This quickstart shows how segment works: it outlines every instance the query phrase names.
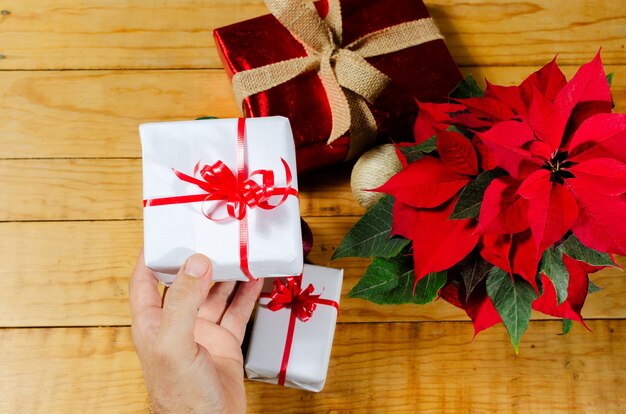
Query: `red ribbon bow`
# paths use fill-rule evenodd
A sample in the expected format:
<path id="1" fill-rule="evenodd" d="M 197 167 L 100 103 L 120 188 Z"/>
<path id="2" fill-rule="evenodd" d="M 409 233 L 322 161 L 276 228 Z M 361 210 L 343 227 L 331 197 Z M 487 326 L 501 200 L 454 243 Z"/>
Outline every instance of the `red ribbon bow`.
<path id="1" fill-rule="evenodd" d="M 281 366 L 278 380 L 278 384 L 284 386 L 286 378 L 286 372 L 288 364 L 292 345 L 296 319 L 306 322 L 310 319 L 318 304 L 333 306 L 338 312 L 338 302 L 320 298 L 321 294 L 313 295 L 314 287 L 311 283 L 306 289 L 301 289 L 302 276 L 297 277 L 286 277 L 286 284 L 280 279 L 274 280 L 274 288 L 272 292 L 262 293 L 260 298 L 270 298 L 271 300 L 267 305 L 268 309 L 274 312 L 286 308 L 290 308 L 291 312 Z"/>
<path id="2" fill-rule="evenodd" d="M 298 197 L 298 191 L 291 187 L 293 176 L 288 164 L 285 160 L 280 158 L 285 170 L 286 182 L 285 187 L 276 187 L 274 171 L 270 170 L 257 170 L 248 176 L 245 161 L 245 118 L 239 118 L 237 129 L 237 176 L 223 161 L 218 161 L 211 165 L 202 165 L 198 162 L 194 168 L 192 177 L 172 168 L 174 174 L 181 180 L 195 185 L 205 192 L 198 194 L 150 199 L 144 200 L 144 207 L 199 202 L 203 202 L 202 211 L 203 215 L 212 221 L 220 221 L 232 217 L 240 222 L 240 268 L 251 281 L 255 279 L 250 273 L 248 261 L 248 253 L 247 208 L 253 208 L 257 207 L 266 210 L 271 210 L 283 204 L 290 195 Z M 206 209 L 206 203 L 212 201 L 225 201 L 228 215 L 222 218 L 216 218 L 213 211 Z M 275 196 L 281 196 L 280 200 L 274 204 L 270 203 L 270 199 Z M 252 178 L 259 176 L 261 185 Z"/>
<path id="3" fill-rule="evenodd" d="M 306 289 L 301 290 L 301 278 L 288 277 L 286 284 L 280 279 L 274 280 L 274 290 L 267 296 L 272 299 L 266 306 L 272 311 L 277 311 L 286 307 L 290 307 L 293 313 L 303 322 L 307 322 L 311 317 L 316 308 L 321 295 L 312 295 L 314 288 L 311 283 Z"/>
<path id="4" fill-rule="evenodd" d="M 228 216 L 238 220 L 243 220 L 247 212 L 247 207 L 253 208 L 257 207 L 266 210 L 274 209 L 284 203 L 290 195 L 297 195 L 297 191 L 291 187 L 292 179 L 292 173 L 286 161 L 280 158 L 285 170 L 286 182 L 286 187 L 276 187 L 274 170 L 257 170 L 253 172 L 244 180 L 240 182 L 232 171 L 222 161 L 218 161 L 211 165 L 202 166 L 198 162 L 193 171 L 193 177 L 173 169 L 176 176 L 183 181 L 196 185 L 207 193 L 196 195 L 205 202 L 214 201 L 226 201 Z M 207 210 L 203 205 L 202 212 L 208 218 L 215 221 L 223 220 L 229 217 L 216 218 L 213 213 Z M 274 196 L 282 197 L 277 203 L 271 204 L 269 200 Z M 262 185 L 254 180 L 254 176 L 260 176 Z"/>

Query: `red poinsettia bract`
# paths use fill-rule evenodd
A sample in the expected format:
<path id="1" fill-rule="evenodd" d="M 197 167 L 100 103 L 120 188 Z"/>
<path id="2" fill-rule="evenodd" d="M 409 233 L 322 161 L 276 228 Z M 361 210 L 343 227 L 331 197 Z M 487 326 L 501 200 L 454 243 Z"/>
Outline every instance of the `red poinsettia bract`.
<path id="1" fill-rule="evenodd" d="M 430 273 L 445 270 L 462 260 L 476 246 L 479 236 L 474 234 L 476 224 L 474 220 L 449 220 L 460 190 L 479 173 L 477 156 L 473 146 L 464 136 L 455 132 L 439 132 L 437 142 L 439 158 L 428 155 L 411 163 L 377 190 L 395 196 L 392 233 L 413 241 L 413 254 L 415 266 L 415 276 L 414 285 L 422 278 Z"/>
<path id="2" fill-rule="evenodd" d="M 478 137 L 493 154 L 497 166 L 507 171 L 510 175 L 496 180 L 487 188 L 479 219 L 479 228 L 484 227 L 484 222 L 494 218 L 503 226 L 530 226 L 539 256 L 545 249 L 558 241 L 570 230 L 588 247 L 598 250 L 626 254 L 626 200 L 622 195 L 626 190 L 626 115 L 609 113 L 612 103 L 608 82 L 598 55 L 592 62 L 582 67 L 572 80 L 558 88 L 562 78 L 555 64 L 551 69 L 547 84 L 551 88 L 533 89 L 526 115 L 522 112 L 517 118 L 499 122 L 485 132 L 478 133 Z M 521 100 L 510 99 L 518 94 L 506 95 L 509 105 L 524 108 Z M 578 104 L 587 104 L 584 109 L 584 119 L 574 110 Z M 512 208 L 516 209 L 513 213 L 506 215 Z"/>
<path id="3" fill-rule="evenodd" d="M 602 252 L 626 255 L 626 115 L 612 113 L 612 100 L 608 81 L 599 54 L 592 61 L 582 66 L 568 82 L 554 60 L 516 86 L 498 86 L 488 82 L 484 94 L 444 104 L 419 103 L 420 111 L 415 126 L 415 143 L 419 144 L 436 134 L 437 151 L 411 163 L 377 190 L 395 196 L 392 233 L 412 240 L 416 282 L 430 273 L 450 269 L 475 250 L 485 261 L 513 275 L 518 275 L 531 285 L 537 294 L 532 307 L 547 314 L 582 322 L 581 310 L 587 294 L 588 273 L 599 269 L 565 255 L 561 258 L 569 274 L 567 300 L 559 304 L 555 288 L 548 275 L 539 271 L 538 266 L 545 251 L 558 245 L 572 232 L 585 247 Z M 446 284 L 440 296 L 465 309 L 474 322 L 476 333 L 498 322 L 500 318 L 485 290 L 462 299 L 450 292 L 455 289 Z M 477 218 L 450 219 L 461 192 L 482 173 L 498 170 L 486 187 Z"/>

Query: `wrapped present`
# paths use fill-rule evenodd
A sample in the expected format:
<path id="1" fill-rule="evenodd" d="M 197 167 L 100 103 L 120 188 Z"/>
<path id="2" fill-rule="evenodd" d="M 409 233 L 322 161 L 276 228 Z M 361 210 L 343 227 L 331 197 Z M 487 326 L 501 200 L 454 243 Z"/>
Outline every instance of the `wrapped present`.
<path id="1" fill-rule="evenodd" d="M 343 275 L 343 270 L 329 268 L 305 264 L 302 276 L 279 279 L 267 279 L 261 297 L 252 332 L 245 367 L 248 379 L 318 392 L 323 388 L 326 378 L 336 322 Z"/>
<path id="2" fill-rule="evenodd" d="M 142 124 L 140 128 L 143 156 L 144 234 L 144 251 L 146 265 L 154 271 L 163 283 L 170 284 L 186 257 L 197 252 L 209 256 L 213 262 L 214 280 L 247 280 L 259 276 L 283 276 L 301 273 L 303 265 L 302 240 L 297 186 L 295 153 L 289 121 L 281 116 L 250 119 L 222 119 Z"/>
<path id="3" fill-rule="evenodd" d="M 291 119 L 298 158 L 299 172 L 355 157 L 379 140 L 391 137 L 395 140 L 409 139 L 418 109 L 414 98 L 430 102 L 444 100 L 462 77 L 446 46 L 440 33 L 421 0 L 327 0 L 313 4 L 297 0 L 265 0 L 271 14 L 216 29 L 214 37 L 227 74 L 231 77 L 236 98 L 247 117 L 282 115 Z"/>

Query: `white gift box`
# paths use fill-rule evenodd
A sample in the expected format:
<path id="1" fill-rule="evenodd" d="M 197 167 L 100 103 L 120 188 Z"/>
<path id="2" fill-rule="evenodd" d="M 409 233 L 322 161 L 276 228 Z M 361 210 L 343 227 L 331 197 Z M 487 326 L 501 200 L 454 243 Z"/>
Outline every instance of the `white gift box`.
<path id="1" fill-rule="evenodd" d="M 230 216 L 220 222 L 207 218 L 204 213 L 208 208 L 221 218 L 227 215 L 224 201 L 201 201 L 162 205 L 149 205 L 144 208 L 144 251 L 146 265 L 154 271 L 163 283 L 170 284 L 186 258 L 194 253 L 203 253 L 212 259 L 214 280 L 249 280 L 240 267 L 240 221 Z M 208 194 L 197 185 L 183 181 L 172 170 L 194 177 L 196 164 L 211 165 L 218 161 L 224 162 L 237 178 L 237 146 L 238 118 L 202 120 L 143 124 L 139 127 L 143 153 L 143 191 L 144 201 L 190 195 Z M 291 195 L 280 206 L 270 210 L 246 206 L 248 260 L 250 271 L 254 277 L 282 276 L 300 274 L 303 266 L 302 240 L 298 197 Z M 244 152 L 248 175 L 258 170 L 273 170 L 275 177 L 275 187 L 286 187 L 286 171 L 281 158 L 285 160 L 293 175 L 291 187 L 297 190 L 296 164 L 293 137 L 288 119 L 283 117 L 246 118 Z M 280 196 L 270 198 L 271 205 L 282 201 Z M 262 180 L 258 177 L 247 175 L 260 185 Z"/>
<path id="2" fill-rule="evenodd" d="M 274 280 L 266 279 L 252 330 L 245 367 L 247 377 L 252 380 L 278 384 L 285 355 L 287 352 L 286 369 L 283 386 L 318 392 L 323 388 L 326 379 L 337 317 L 337 308 L 328 304 L 317 304 L 308 321 L 304 322 L 296 317 L 289 347 L 289 327 L 292 316 L 292 307 L 286 307 L 276 311 L 270 310 L 267 306 L 271 299 L 264 297 L 274 289 Z M 343 270 L 305 264 L 300 289 L 306 289 L 311 283 L 314 288 L 312 295 L 321 295 L 319 299 L 339 303 L 343 276 Z"/>

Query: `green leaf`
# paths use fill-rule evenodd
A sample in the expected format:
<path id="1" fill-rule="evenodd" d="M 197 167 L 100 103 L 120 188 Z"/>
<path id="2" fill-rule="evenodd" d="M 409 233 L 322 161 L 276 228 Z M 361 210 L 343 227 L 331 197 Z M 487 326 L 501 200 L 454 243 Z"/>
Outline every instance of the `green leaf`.
<path id="1" fill-rule="evenodd" d="M 539 273 L 545 273 L 547 277 L 551 280 L 556 290 L 557 300 L 558 304 L 562 304 L 566 300 L 568 293 L 569 277 L 569 273 L 563 261 L 562 253 L 558 248 L 550 247 L 544 251 L 539 266 Z"/>
<path id="2" fill-rule="evenodd" d="M 537 296 L 533 288 L 524 280 L 516 276 L 513 280 L 507 272 L 499 268 L 495 267 L 489 272 L 486 283 L 487 292 L 500 316 L 508 332 L 510 340 L 514 347 L 515 352 L 518 353 L 520 340 L 522 335 L 526 330 L 532 313 L 532 303 Z"/>
<path id="3" fill-rule="evenodd" d="M 484 279 L 493 267 L 493 265 L 487 262 L 478 254 L 472 254 L 470 259 L 463 263 L 463 270 L 460 272 L 464 282 L 466 294 L 466 300 L 468 300 L 471 294 L 479 283 Z"/>
<path id="4" fill-rule="evenodd" d="M 426 304 L 431 302 L 437 298 L 439 294 L 439 290 L 447 283 L 447 271 L 437 272 L 431 273 L 419 280 L 414 290 L 415 291 L 412 302 L 418 304 Z"/>
<path id="5" fill-rule="evenodd" d="M 348 297 L 361 298 L 379 304 L 402 304 L 406 303 L 425 304 L 431 302 L 438 296 L 438 292 L 447 280 L 446 272 L 431 273 L 420 280 L 415 288 L 415 295 L 413 291 L 414 275 L 412 257 L 401 254 L 392 258 L 375 258 L 368 268 L 365 274 L 357 284 L 349 293 Z"/>
<path id="6" fill-rule="evenodd" d="M 496 178 L 505 175 L 505 171 L 498 169 L 493 169 L 482 173 L 473 181 L 466 185 L 462 191 L 451 215 L 450 214 L 450 219 L 459 219 L 478 218 L 485 191 L 491 182 Z"/>
<path id="7" fill-rule="evenodd" d="M 610 89 L 612 87 L 612 83 L 614 78 L 614 72 L 612 72 L 607 75 L 606 76 Z M 612 109 L 616 108 L 615 107 L 615 102 L 613 98 L 612 99 Z"/>
<path id="8" fill-rule="evenodd" d="M 470 138 L 474 136 L 474 132 L 460 125 L 450 125 L 446 130 L 450 132 L 455 132 L 460 134 L 471 140 L 472 139 Z"/>
<path id="9" fill-rule="evenodd" d="M 407 163 L 411 163 L 418 160 L 422 158 L 425 154 L 430 153 L 436 150 L 436 136 L 434 136 L 419 144 L 411 146 L 399 146 L 397 147 L 406 159 Z"/>
<path id="10" fill-rule="evenodd" d="M 387 258 L 396 256 L 410 241 L 398 236 L 390 237 L 390 232 L 393 218 L 392 213 L 394 201 L 393 197 L 386 195 L 367 211 L 363 216 L 348 232 L 335 252 L 331 260 L 344 257 L 360 257 L 364 258 L 377 257 Z"/>
<path id="11" fill-rule="evenodd" d="M 557 248 L 563 253 L 576 260 L 581 261 L 593 266 L 605 266 L 618 267 L 612 260 L 610 255 L 587 247 L 581 243 L 577 237 L 573 234 L 572 234 Z"/>
<path id="12" fill-rule="evenodd" d="M 447 129 L 445 129 L 449 132 L 455 132 L 465 136 L 465 131 L 462 130 L 462 129 L 455 125 L 449 125 Z"/>
<path id="13" fill-rule="evenodd" d="M 214 119 L 218 119 L 218 117 L 210 116 L 206 116 L 202 117 L 196 118 L 196 120 L 203 120 Z"/>
<path id="14" fill-rule="evenodd" d="M 572 327 L 572 320 L 565 318 L 562 319 L 563 326 L 563 330 L 562 334 L 564 335 L 570 332 L 570 331 Z"/>
<path id="15" fill-rule="evenodd" d="M 475 97 L 482 97 L 484 94 L 484 92 L 477 83 L 471 74 L 466 77 L 466 78 L 459 82 L 453 91 L 448 95 L 452 98 L 456 98 L 461 99 Z"/>
<path id="16" fill-rule="evenodd" d="M 589 279 L 588 290 L 588 294 L 594 293 L 599 291 L 604 289 L 595 284 L 590 280 Z"/>

